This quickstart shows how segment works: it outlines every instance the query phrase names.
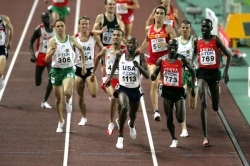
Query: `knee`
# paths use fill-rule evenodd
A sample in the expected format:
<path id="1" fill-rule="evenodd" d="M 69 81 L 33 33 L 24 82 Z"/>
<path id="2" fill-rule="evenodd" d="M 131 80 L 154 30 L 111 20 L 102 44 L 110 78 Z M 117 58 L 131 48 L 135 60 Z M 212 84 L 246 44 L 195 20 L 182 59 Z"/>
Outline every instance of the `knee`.
<path id="1" fill-rule="evenodd" d="M 72 90 L 64 90 L 64 95 L 69 96 L 71 96 L 72 92 Z"/>
<path id="2" fill-rule="evenodd" d="M 126 114 L 128 111 L 128 106 L 124 104 L 119 106 L 121 107 L 121 111 L 120 114 Z"/>
<path id="3" fill-rule="evenodd" d="M 56 98 L 55 102 L 56 100 L 56 104 L 58 104 L 62 103 L 62 99 L 63 98 L 60 97 Z"/>

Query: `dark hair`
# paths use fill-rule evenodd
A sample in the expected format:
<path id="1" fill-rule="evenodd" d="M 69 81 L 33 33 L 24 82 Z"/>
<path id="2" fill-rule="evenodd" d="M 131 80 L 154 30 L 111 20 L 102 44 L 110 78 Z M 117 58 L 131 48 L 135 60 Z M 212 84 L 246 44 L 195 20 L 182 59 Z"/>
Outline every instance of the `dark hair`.
<path id="1" fill-rule="evenodd" d="M 64 20 L 63 19 L 59 19 L 55 21 L 55 24 L 60 21 L 64 23 L 66 25 Z"/>
<path id="2" fill-rule="evenodd" d="M 191 22 L 187 20 L 184 20 L 180 23 L 183 24 L 181 23 L 185 24 L 189 24 L 191 28 Z"/>
<path id="3" fill-rule="evenodd" d="M 78 23 L 79 25 L 80 23 L 80 21 L 83 20 L 88 20 L 90 24 L 90 18 L 86 16 L 83 16 L 79 18 Z"/>
<path id="4" fill-rule="evenodd" d="M 205 21 L 211 24 L 211 28 L 213 25 L 213 24 L 211 20 L 209 19 L 205 19 L 202 21 Z"/>
<path id="5" fill-rule="evenodd" d="M 157 9 L 161 9 L 164 10 L 165 16 L 167 12 L 165 7 L 163 6 L 159 6 L 155 8 L 154 12 L 155 14 Z"/>
<path id="6" fill-rule="evenodd" d="M 114 28 L 114 32 L 116 30 L 122 32 L 122 36 L 124 36 L 124 34 L 123 30 L 119 29 L 121 28 L 116 28 L 115 30 Z"/>

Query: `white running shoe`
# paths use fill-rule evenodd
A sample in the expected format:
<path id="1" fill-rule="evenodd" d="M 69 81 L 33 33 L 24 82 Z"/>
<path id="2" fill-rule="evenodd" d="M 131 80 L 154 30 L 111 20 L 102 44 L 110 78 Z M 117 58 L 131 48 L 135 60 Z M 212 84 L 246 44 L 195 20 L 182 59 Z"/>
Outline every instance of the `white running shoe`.
<path id="1" fill-rule="evenodd" d="M 84 126 L 86 124 L 87 120 L 86 118 L 81 118 L 81 121 L 77 124 L 80 126 Z"/>
<path id="2" fill-rule="evenodd" d="M 119 122 L 119 118 L 117 118 L 116 121 L 117 127 L 119 131 L 120 129 Z"/>
<path id="3" fill-rule="evenodd" d="M 175 148 L 177 148 L 178 142 L 175 138 L 172 142 L 172 145 L 171 143 L 170 147 Z"/>
<path id="4" fill-rule="evenodd" d="M 67 113 L 71 113 L 72 111 L 72 103 L 67 103 L 66 101 L 66 107 Z"/>
<path id="5" fill-rule="evenodd" d="M 0 78 L 0 90 L 3 89 L 5 84 L 3 76 Z"/>
<path id="6" fill-rule="evenodd" d="M 136 135 L 137 135 L 135 128 L 136 127 L 132 128 L 130 126 L 130 121 L 129 119 L 128 124 L 130 131 L 130 135 L 131 139 L 136 139 Z"/>
<path id="7" fill-rule="evenodd" d="M 183 129 L 181 135 L 180 133 L 180 137 L 188 137 L 189 136 L 187 130 L 185 129 Z"/>
<path id="8" fill-rule="evenodd" d="M 118 137 L 117 144 L 116 142 L 116 147 L 119 149 L 123 149 L 123 142 L 124 138 L 122 137 Z"/>
<path id="9" fill-rule="evenodd" d="M 46 102 L 42 102 L 41 105 L 42 109 L 43 108 L 51 109 L 52 107 Z"/>
<path id="10" fill-rule="evenodd" d="M 115 124 L 111 123 L 108 125 L 108 129 L 106 131 L 107 135 L 112 135 L 114 132 L 114 125 Z"/>
<path id="11" fill-rule="evenodd" d="M 63 122 L 61 124 L 59 120 L 58 125 L 56 132 L 61 132 L 59 133 L 63 132 L 63 126 L 65 122 L 63 118 Z"/>
<path id="12" fill-rule="evenodd" d="M 154 114 L 154 120 L 158 122 L 159 121 L 161 120 L 161 117 L 159 112 L 155 111 Z"/>

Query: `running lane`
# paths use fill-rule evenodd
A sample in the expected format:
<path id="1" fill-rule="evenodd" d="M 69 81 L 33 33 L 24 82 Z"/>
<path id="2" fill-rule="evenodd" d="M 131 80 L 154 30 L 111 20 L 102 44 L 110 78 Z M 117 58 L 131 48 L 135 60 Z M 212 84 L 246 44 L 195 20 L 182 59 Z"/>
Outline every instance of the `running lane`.
<path id="1" fill-rule="evenodd" d="M 162 117 L 162 121 L 158 122 L 153 121 L 152 112 L 149 96 L 150 81 L 143 79 L 144 97 L 147 115 L 150 126 L 153 145 L 156 155 L 151 153 L 144 117 L 141 108 L 135 124 L 137 132 L 137 138 L 134 140 L 130 139 L 128 126 L 125 123 L 124 150 L 118 150 L 115 146 L 118 134 L 117 129 L 112 137 L 105 134 L 109 119 L 109 101 L 107 95 L 100 89 L 97 99 L 93 99 L 89 96 L 86 89 L 85 96 L 88 120 L 86 126 L 80 127 L 77 125 L 81 117 L 77 102 L 77 96 L 75 91 L 73 98 L 73 112 L 71 117 L 71 121 L 69 143 L 69 153 L 67 165 L 77 166 L 83 165 L 100 166 L 129 165 L 148 166 L 157 165 L 161 166 L 170 165 L 237 165 L 242 165 L 240 160 L 220 119 L 216 112 L 211 111 L 211 104 L 208 100 L 208 129 L 210 141 L 212 146 L 209 148 L 202 147 L 202 136 L 199 112 L 199 107 L 195 110 L 187 109 L 187 124 L 190 137 L 186 138 L 180 138 L 181 129 L 179 124 L 175 121 L 176 129 L 176 133 L 179 143 L 179 147 L 174 149 L 169 147 L 171 143 L 170 135 L 166 127 L 166 121 L 163 110 L 161 97 L 159 100 L 159 107 Z M 1 100 L 0 134 L 0 165 L 8 166 L 15 165 L 49 165 L 53 166 L 58 165 L 63 165 L 64 157 L 65 137 L 65 133 L 55 133 L 58 119 L 54 104 L 54 97 L 53 92 L 48 102 L 54 107 L 50 110 L 40 108 L 40 104 L 43 98 L 47 80 L 47 75 L 45 71 L 43 83 L 40 87 L 36 87 L 34 81 L 34 65 L 29 61 L 30 57 L 28 46 L 29 41 L 34 29 L 40 22 L 40 15 L 48 7 L 40 0 L 35 10 L 26 34 L 25 35 L 12 72 Z M 5 7 L 1 9 L 1 13 L 8 15 L 11 19 L 15 30 L 14 35 L 13 48 L 10 52 L 10 56 L 8 60 L 8 67 L 14 55 L 30 13 L 34 0 L 26 0 L 19 4 L 12 0 L 1 0 L 0 5 Z M 135 22 L 132 34 L 142 42 L 144 37 L 145 21 L 154 6 L 158 5 L 158 1 L 145 1 L 139 0 L 141 8 L 135 12 Z M 92 26 L 97 14 L 104 12 L 104 5 L 103 1 L 95 0 L 91 1 L 83 0 L 80 9 L 80 16 L 85 15 L 90 17 Z M 74 34 L 76 4 L 77 0 L 70 0 L 71 13 L 67 19 L 67 33 Z M 227 101 L 223 100 L 228 93 L 221 94 L 223 107 Z M 100 84 L 101 81 L 100 69 L 97 75 Z M 65 110 L 64 119 L 67 116 Z M 228 89 L 223 87 L 223 91 Z"/>

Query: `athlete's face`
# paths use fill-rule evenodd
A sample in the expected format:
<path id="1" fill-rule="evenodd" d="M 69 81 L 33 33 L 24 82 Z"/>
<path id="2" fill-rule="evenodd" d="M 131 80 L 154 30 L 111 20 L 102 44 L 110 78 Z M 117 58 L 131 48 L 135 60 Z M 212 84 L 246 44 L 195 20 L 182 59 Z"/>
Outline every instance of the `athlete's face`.
<path id="1" fill-rule="evenodd" d="M 90 21 L 85 19 L 81 19 L 83 20 L 80 20 L 79 27 L 80 32 L 88 32 L 90 28 Z"/>
<path id="2" fill-rule="evenodd" d="M 168 46 L 168 50 L 171 55 L 175 55 L 177 51 L 178 47 L 177 41 L 175 39 L 171 39 L 170 41 L 169 39 Z"/>
<path id="3" fill-rule="evenodd" d="M 135 51 L 138 45 L 138 40 L 137 42 L 136 38 L 133 38 L 133 37 L 129 39 L 128 38 L 126 46 L 128 51 Z"/>
<path id="4" fill-rule="evenodd" d="M 121 31 L 117 30 L 114 30 L 113 34 L 112 35 L 112 40 L 113 44 L 120 44 L 123 39 L 123 35 Z"/>
<path id="5" fill-rule="evenodd" d="M 209 35 L 212 29 L 212 23 L 211 22 L 207 20 L 203 20 L 201 26 L 201 31 L 203 35 Z"/>
<path id="6" fill-rule="evenodd" d="M 115 0 L 107 0 L 107 4 L 105 5 L 106 11 L 106 12 L 113 13 L 115 12 L 115 3 L 116 5 Z"/>
<path id="7" fill-rule="evenodd" d="M 42 20 L 43 24 L 47 25 L 50 24 L 51 20 L 51 18 L 49 14 L 50 13 L 42 13 L 41 18 L 41 22 Z"/>
<path id="8" fill-rule="evenodd" d="M 165 11 L 163 9 L 157 8 L 154 15 L 155 21 L 159 23 L 159 22 L 163 22 L 165 18 Z"/>
<path id="9" fill-rule="evenodd" d="M 65 29 L 66 29 L 64 22 L 60 21 L 58 21 L 57 23 L 56 21 L 55 27 L 56 33 L 59 35 L 65 33 Z"/>
<path id="10" fill-rule="evenodd" d="M 191 30 L 190 24 L 186 24 L 182 23 L 179 30 L 181 35 L 184 36 L 190 36 Z"/>

